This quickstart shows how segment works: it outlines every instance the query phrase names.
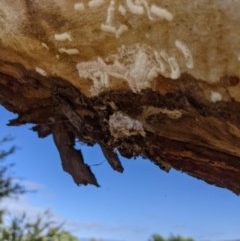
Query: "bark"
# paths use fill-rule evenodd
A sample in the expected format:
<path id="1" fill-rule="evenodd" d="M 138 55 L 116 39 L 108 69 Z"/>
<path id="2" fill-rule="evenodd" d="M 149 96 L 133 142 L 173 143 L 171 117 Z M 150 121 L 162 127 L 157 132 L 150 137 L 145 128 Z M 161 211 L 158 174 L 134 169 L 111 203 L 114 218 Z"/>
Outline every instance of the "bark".
<path id="1" fill-rule="evenodd" d="M 18 118 L 10 121 L 9 125 L 33 124 L 33 130 L 42 138 L 52 135 L 59 152 L 64 170 L 71 174 L 77 184 L 93 184 L 98 186 L 97 180 L 84 160 L 80 150 L 74 150 L 74 142 L 77 140 L 92 146 L 98 143 L 111 167 L 116 171 L 124 172 L 116 151 L 128 158 L 140 156 L 147 158 L 166 172 L 173 168 L 206 181 L 211 184 L 229 189 L 240 195 L 240 67 L 240 30 L 238 26 L 240 5 L 239 1 L 189 0 L 164 0 L 160 2 L 153 0 L 134 1 L 130 0 L 93 0 L 78 2 L 71 0 L 15 1 L 1 0 L 0 8 L 0 103 L 9 110 L 18 114 Z"/>

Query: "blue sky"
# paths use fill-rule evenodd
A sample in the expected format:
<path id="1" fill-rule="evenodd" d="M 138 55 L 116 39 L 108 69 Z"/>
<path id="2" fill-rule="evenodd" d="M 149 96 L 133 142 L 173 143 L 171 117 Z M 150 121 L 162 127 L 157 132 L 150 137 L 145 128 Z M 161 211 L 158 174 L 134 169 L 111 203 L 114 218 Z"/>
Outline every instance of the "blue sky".
<path id="1" fill-rule="evenodd" d="M 0 130 L 1 138 L 9 134 L 16 139 L 11 143 L 18 147 L 17 153 L 9 157 L 8 161 L 16 164 L 11 174 L 23 179 L 27 187 L 38 189 L 37 193 L 26 195 L 17 200 L 8 200 L 1 205 L 15 212 L 26 211 L 33 216 L 46 209 L 50 209 L 57 220 L 65 220 L 69 230 L 79 237 L 92 237 L 102 239 L 132 241 L 146 241 L 154 232 L 167 237 L 171 234 L 189 236 L 197 240 L 224 240 L 240 238 L 240 197 L 227 190 L 209 185 L 202 181 L 172 170 L 168 175 L 150 162 L 141 158 L 135 160 L 121 159 L 125 169 L 123 174 L 115 173 L 106 162 L 98 166 L 93 166 L 106 160 L 98 147 L 91 148 L 81 145 L 82 152 L 86 161 L 92 168 L 102 187 L 98 188 L 91 186 L 76 186 L 69 175 L 63 171 L 58 153 L 51 136 L 40 140 L 35 133 L 29 130 L 31 126 L 27 125 L 20 127 L 7 127 L 6 123 L 15 116 L 0 107 Z"/>

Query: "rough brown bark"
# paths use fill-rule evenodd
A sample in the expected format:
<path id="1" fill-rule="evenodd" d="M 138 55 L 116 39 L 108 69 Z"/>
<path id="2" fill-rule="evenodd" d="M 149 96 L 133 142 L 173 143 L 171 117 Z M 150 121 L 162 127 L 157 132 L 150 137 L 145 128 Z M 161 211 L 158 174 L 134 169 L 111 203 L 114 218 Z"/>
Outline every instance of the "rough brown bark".
<path id="1" fill-rule="evenodd" d="M 5 0 L 1 2 L 0 22 L 3 27 L 0 31 L 0 103 L 9 110 L 18 114 L 18 118 L 10 121 L 8 125 L 34 124 L 33 130 L 42 138 L 52 134 L 59 152 L 64 170 L 70 173 L 77 184 L 91 184 L 98 185 L 96 178 L 84 161 L 80 151 L 74 149 L 74 143 L 76 139 L 91 146 L 98 143 L 112 168 L 123 173 L 123 168 L 115 151 L 128 158 L 139 156 L 145 157 L 167 172 L 173 168 L 204 180 L 209 183 L 232 190 L 235 194 L 240 194 L 240 77 L 239 67 L 240 51 L 239 42 L 240 30 L 236 25 L 239 19 L 240 4 L 236 2 L 227 3 L 212 1 L 164 1 L 160 4 L 156 1 L 97 1 L 78 2 L 74 1 L 43 1 L 40 7 L 37 1 L 10 1 Z M 94 16 L 96 21 L 91 20 Z"/>

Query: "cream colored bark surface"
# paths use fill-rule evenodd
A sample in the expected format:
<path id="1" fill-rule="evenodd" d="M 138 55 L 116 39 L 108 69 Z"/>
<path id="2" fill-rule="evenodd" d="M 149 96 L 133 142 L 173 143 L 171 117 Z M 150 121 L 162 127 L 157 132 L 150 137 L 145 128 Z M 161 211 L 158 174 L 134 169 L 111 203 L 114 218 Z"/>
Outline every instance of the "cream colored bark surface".
<path id="1" fill-rule="evenodd" d="M 239 1 L 211 0 L 156 1 L 144 0 L 117 0 L 63 1 L 45 0 L 41 1 L 1 0 L 0 19 L 1 26 L 0 35 L 1 42 L 0 61 L 14 61 L 22 64 L 29 70 L 35 71 L 39 74 L 45 76 L 60 76 L 66 79 L 79 88 L 84 94 L 95 95 L 107 89 L 124 88 L 129 88 L 137 92 L 146 88 L 151 88 L 156 91 L 156 77 L 160 75 L 174 79 L 178 79 L 181 73 L 188 73 L 201 81 L 212 82 L 218 82 L 221 77 L 227 75 L 233 75 L 240 76 L 240 46 L 239 42 L 240 30 L 239 25 L 240 17 L 239 13 L 240 5 Z M 2 63 L 1 71 L 6 72 L 10 71 Z M 239 95 L 230 91 L 230 95 L 239 100 Z M 205 98 L 211 98 L 207 92 Z"/>

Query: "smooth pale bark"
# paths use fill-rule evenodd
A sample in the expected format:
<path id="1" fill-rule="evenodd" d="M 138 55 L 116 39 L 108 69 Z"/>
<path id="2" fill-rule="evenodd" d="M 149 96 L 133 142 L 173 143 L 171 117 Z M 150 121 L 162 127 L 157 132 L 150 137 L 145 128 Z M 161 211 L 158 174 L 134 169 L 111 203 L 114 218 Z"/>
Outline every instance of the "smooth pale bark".
<path id="1" fill-rule="evenodd" d="M 77 139 L 89 145 L 99 144 L 113 169 L 122 172 L 123 168 L 115 151 L 117 150 L 126 157 L 145 156 L 166 171 L 174 168 L 216 185 L 227 188 L 238 194 L 240 193 L 240 102 L 240 35 L 239 20 L 240 2 L 221 0 L 164 0 L 160 1 L 140 0 L 91 0 L 87 1 L 57 0 L 28 1 L 20 0 L 1 0 L 0 8 L 0 103 L 9 110 L 19 114 L 19 118 L 10 122 L 11 125 L 34 123 L 33 129 L 42 137 L 52 134 L 60 154 L 64 170 L 70 173 L 77 184 L 98 184 L 89 166 L 85 164 L 80 152 L 74 150 L 74 141 Z"/>

